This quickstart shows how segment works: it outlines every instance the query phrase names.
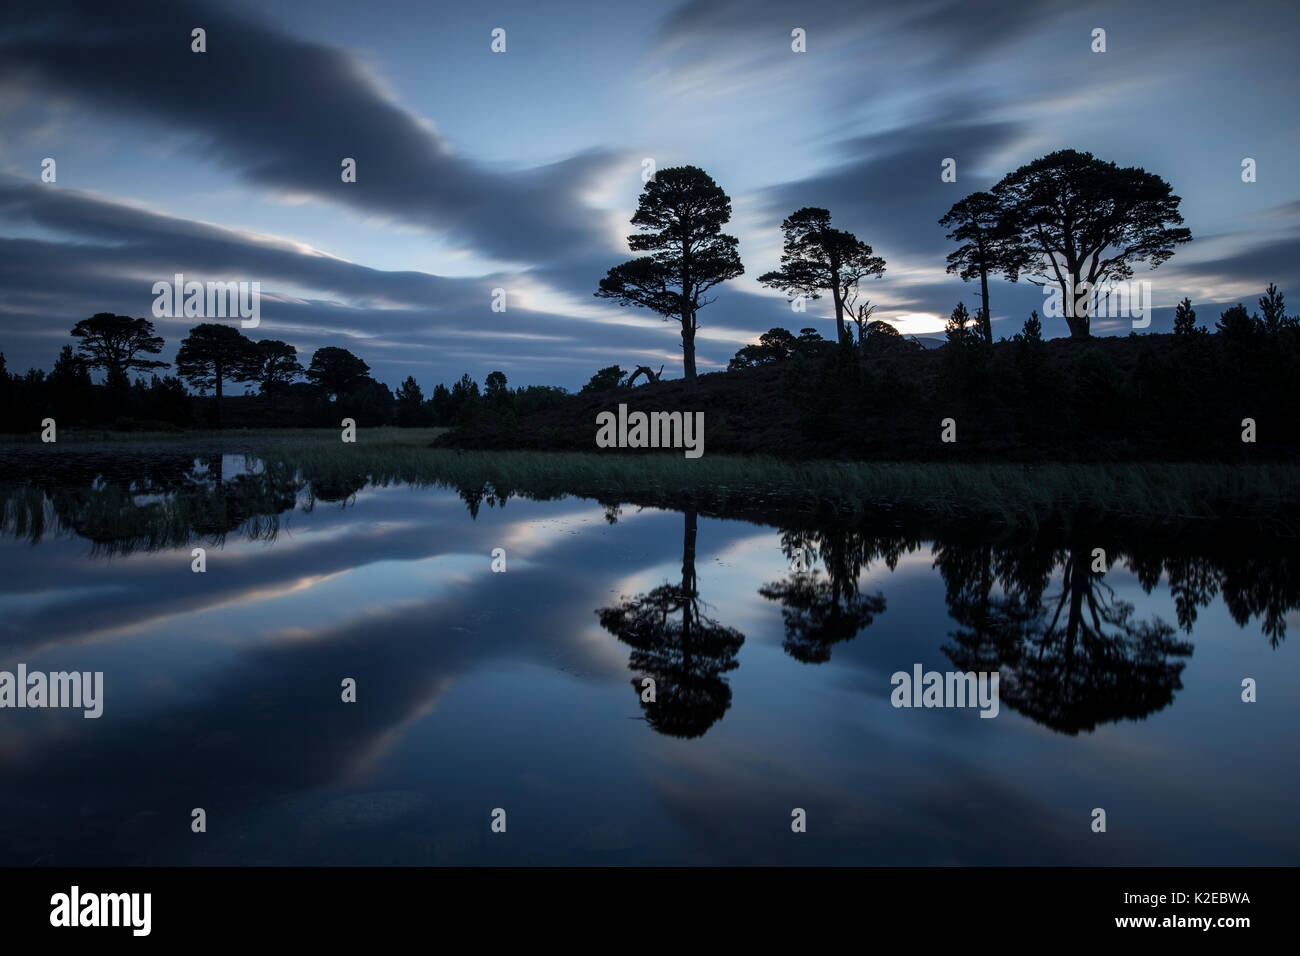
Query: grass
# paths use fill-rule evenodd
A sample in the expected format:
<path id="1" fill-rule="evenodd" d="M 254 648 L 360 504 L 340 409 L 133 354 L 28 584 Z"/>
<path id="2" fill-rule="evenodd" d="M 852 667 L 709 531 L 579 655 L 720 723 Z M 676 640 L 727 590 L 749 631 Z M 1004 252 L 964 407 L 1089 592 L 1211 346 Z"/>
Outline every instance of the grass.
<path id="1" fill-rule="evenodd" d="M 709 456 L 690 461 L 679 455 L 629 455 L 606 452 L 469 451 L 428 447 L 441 429 L 362 428 L 355 444 L 343 444 L 338 429 L 299 429 L 156 433 L 82 433 L 32 450 L 92 451 L 98 446 L 174 449 L 189 444 L 220 445 L 222 450 L 257 455 L 277 469 L 290 469 L 314 483 L 341 485 L 366 480 L 382 485 L 397 483 L 543 499 L 574 495 L 609 503 L 694 507 L 719 514 L 836 512 L 850 514 L 906 508 L 944 517 L 1033 524 L 1061 514 L 1086 514 L 1093 518 L 1118 517 L 1197 519 L 1247 517 L 1287 524 L 1300 510 L 1300 465 L 1160 463 L 1086 464 L 911 463 L 810 461 L 800 462 L 759 457 Z"/>
<path id="2" fill-rule="evenodd" d="M 672 454 L 663 456 L 521 451 L 483 452 L 420 448 L 407 445 L 337 446 L 289 443 L 268 450 L 267 456 L 294 467 L 310 478 L 324 475 L 336 480 L 366 476 L 373 482 L 489 489 L 497 493 L 549 499 L 569 494 L 611 502 L 673 505 L 688 502 L 715 511 L 771 510 L 861 512 L 883 508 L 907 507 L 955 517 L 965 514 L 1012 523 L 1041 520 L 1052 514 L 1084 511 L 1096 515 L 1186 518 L 1269 517 L 1300 508 L 1300 466 L 1281 464 L 1242 465 L 1145 463 L 1068 465 L 799 462 L 756 457 L 708 456 L 692 461 Z"/>

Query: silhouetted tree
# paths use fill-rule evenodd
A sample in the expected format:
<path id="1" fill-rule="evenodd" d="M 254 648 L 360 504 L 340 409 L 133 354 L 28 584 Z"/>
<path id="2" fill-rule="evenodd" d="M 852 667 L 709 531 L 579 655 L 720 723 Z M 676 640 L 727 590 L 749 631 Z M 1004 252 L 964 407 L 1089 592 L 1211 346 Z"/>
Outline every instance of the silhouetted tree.
<path id="1" fill-rule="evenodd" d="M 589 381 L 580 389 L 580 393 L 585 393 L 605 391 L 616 387 L 622 382 L 625 372 L 619 365 L 613 365 L 601 369 L 593 375 Z"/>
<path id="2" fill-rule="evenodd" d="M 178 349 L 176 363 L 179 374 L 192 385 L 201 389 L 214 388 L 219 416 L 224 381 L 246 382 L 254 380 L 255 370 L 251 367 L 254 359 L 254 344 L 237 329 L 229 325 L 202 323 L 192 328 Z"/>
<path id="3" fill-rule="evenodd" d="M 1196 314 L 1192 307 L 1189 299 L 1185 297 L 1176 307 L 1173 325 L 1173 334 L 1181 336 L 1191 336 L 1197 332 L 1196 321 Z"/>
<path id="4" fill-rule="evenodd" d="M 1163 179 L 1140 168 L 1122 168 L 1083 152 L 1062 149 L 1025 165 L 1004 177 L 991 191 L 1006 212 L 1007 226 L 1018 238 L 1020 253 L 1005 264 L 1016 268 L 1005 273 L 1013 282 L 1017 274 L 1032 273 L 1031 281 L 1040 285 L 1055 283 L 1060 290 L 1072 339 L 1090 337 L 1090 315 L 1075 315 L 1075 299 L 1083 294 L 1083 281 L 1092 289 L 1103 282 L 1131 278 L 1134 264 L 1145 261 L 1153 269 L 1171 256 L 1176 245 L 1191 240 L 1190 230 L 1181 227 L 1180 200 Z"/>
<path id="5" fill-rule="evenodd" d="M 979 332 L 970 325 L 970 316 L 963 302 L 959 302 L 952 312 L 945 326 L 945 335 L 947 343 L 955 348 L 960 349 L 966 347 Z"/>
<path id="6" fill-rule="evenodd" d="M 129 381 L 129 373 L 134 370 L 141 371 L 167 367 L 170 363 L 143 357 L 160 353 L 164 343 L 163 338 L 155 334 L 152 323 L 145 319 L 98 312 L 90 318 L 77 322 L 70 334 L 80 340 L 77 349 L 86 358 L 87 368 L 104 370 L 108 384 L 115 388 L 125 388 Z"/>
<path id="7" fill-rule="evenodd" d="M 1270 283 L 1264 296 L 1260 297 L 1258 301 L 1262 315 L 1262 322 L 1264 331 L 1269 334 L 1276 334 L 1282 327 L 1286 319 L 1283 293 L 1279 291 L 1274 283 Z"/>
<path id="8" fill-rule="evenodd" d="M 881 320 L 872 320 L 867 327 L 868 336 L 876 335 L 880 335 L 902 339 L 902 333 L 896 328 L 888 322 Z"/>
<path id="9" fill-rule="evenodd" d="M 288 343 L 278 340 L 260 340 L 255 342 L 249 356 L 248 372 L 250 381 L 258 382 L 260 391 L 273 406 L 276 393 L 305 373 L 298 360 L 296 349 Z"/>
<path id="10" fill-rule="evenodd" d="M 464 373 L 458 381 L 454 383 L 450 393 L 450 406 L 453 424 L 459 427 L 470 426 L 477 422 L 481 407 L 481 394 L 477 382 L 470 377 L 468 373 Z"/>
<path id="11" fill-rule="evenodd" d="M 506 375 L 500 371 L 494 371 L 489 373 L 485 380 L 485 395 L 490 398 L 494 399 L 498 399 L 507 392 L 507 385 L 508 381 Z"/>
<path id="12" fill-rule="evenodd" d="M 826 354 L 829 344 L 815 328 L 807 327 L 800 330 L 800 334 L 795 341 L 794 348 L 795 352 L 810 358 Z"/>
<path id="13" fill-rule="evenodd" d="M 1220 319 L 1216 323 L 1216 330 L 1222 334 L 1225 342 L 1235 345 L 1247 345 L 1253 341 L 1259 322 L 1251 317 L 1244 306 L 1240 303 L 1221 313 Z"/>
<path id="14" fill-rule="evenodd" d="M 844 317 L 846 299 L 850 298 L 862 277 L 883 275 L 886 260 L 874 254 L 872 248 L 848 231 L 831 228 L 829 210 L 805 206 L 783 220 L 784 246 L 780 269 L 763 274 L 758 280 L 761 284 L 782 290 L 789 296 L 801 295 L 815 299 L 828 290 L 833 300 L 837 329 L 837 340 L 841 343 L 851 341 Z"/>
<path id="15" fill-rule="evenodd" d="M 738 350 L 735 356 L 729 362 L 729 371 L 769 364 L 789 358 L 795 348 L 796 340 L 793 334 L 786 329 L 777 327 L 771 329 L 760 336 L 758 344 L 745 346 Z"/>
<path id="16" fill-rule="evenodd" d="M 437 383 L 427 403 L 429 412 L 429 419 L 433 425 L 445 426 L 451 423 L 452 410 L 450 390 L 443 383 Z"/>
<path id="17" fill-rule="evenodd" d="M 339 398 L 347 394 L 368 378 L 369 365 L 346 349 L 335 347 L 322 347 L 315 352 L 306 374 L 308 378 L 328 395 Z"/>
<path id="18" fill-rule="evenodd" d="M 423 417 L 424 399 L 420 387 L 413 376 L 408 376 L 396 392 L 398 424 L 407 427 L 420 424 Z"/>
<path id="19" fill-rule="evenodd" d="M 855 324 L 857 335 L 857 344 L 860 350 L 865 348 L 866 341 L 871 331 L 872 326 L 877 324 L 879 320 L 873 320 L 872 316 L 876 313 L 879 307 L 868 300 L 857 302 L 855 293 L 846 303 L 846 310 L 850 320 Z M 890 326 L 891 331 L 896 331 Z"/>
<path id="20" fill-rule="evenodd" d="M 1041 345 L 1043 342 L 1041 322 L 1038 317 L 1035 309 L 1022 326 L 1022 331 L 1014 337 L 1015 341 Z"/>
<path id="21" fill-rule="evenodd" d="M 638 305 L 680 322 L 686 387 L 692 394 L 696 389 L 695 341 L 698 310 L 714 300 L 704 294 L 712 288 L 743 273 L 735 237 L 720 232 L 731 216 L 731 200 L 704 171 L 691 165 L 664 169 L 645 185 L 631 224 L 646 231 L 628 237 L 631 251 L 653 253 L 611 268 L 594 295 L 616 300 L 621 306 Z"/>
<path id="22" fill-rule="evenodd" d="M 1007 212 L 999 198 L 992 193 L 980 191 L 973 193 L 954 204 L 938 223 L 950 229 L 946 238 L 963 243 L 957 250 L 948 255 L 946 272 L 958 274 L 963 281 L 980 278 L 982 309 L 979 315 L 979 326 L 986 343 L 993 344 L 987 275 L 1001 272 L 1014 282 L 1024 258 L 1020 235 L 1013 229 Z"/>
<path id="23" fill-rule="evenodd" d="M 94 388 L 85 360 L 73 352 L 72 346 L 63 346 L 50 374 L 46 380 L 50 399 L 59 420 L 69 419 L 80 420 L 91 418 Z"/>
<path id="24" fill-rule="evenodd" d="M 339 410 L 344 414 L 354 418 L 359 424 L 370 425 L 384 425 L 391 424 L 396 404 L 391 389 L 367 375 L 357 380 L 343 392 L 338 395 Z"/>

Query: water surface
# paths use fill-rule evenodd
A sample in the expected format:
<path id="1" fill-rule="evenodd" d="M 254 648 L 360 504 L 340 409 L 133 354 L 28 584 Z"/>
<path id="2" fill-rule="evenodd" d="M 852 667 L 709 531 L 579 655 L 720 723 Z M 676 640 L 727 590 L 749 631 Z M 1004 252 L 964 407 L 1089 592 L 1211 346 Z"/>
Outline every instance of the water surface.
<path id="1" fill-rule="evenodd" d="M 0 669 L 103 671 L 104 716 L 88 721 L 77 711 L 0 709 L 0 864 L 1296 864 L 1300 833 L 1293 824 L 1300 677 L 1292 634 L 1300 621 L 1294 542 L 1260 528 L 1067 523 L 1025 531 L 830 518 L 734 520 L 688 510 L 493 497 L 491 490 L 315 481 L 236 455 L 172 453 L 140 458 L 63 455 L 34 473 L 5 469 L 5 533 L 0 539 Z M 1000 713 L 989 720 L 973 709 L 898 709 L 890 703 L 892 673 L 936 670 L 1000 672 Z M 191 810 L 206 810 L 207 833 L 191 832 Z M 1242 702 L 1242 679 L 1257 681 L 1257 703 Z M 807 812 L 807 833 L 791 832 L 793 809 Z M 1107 833 L 1090 830 L 1096 807 L 1107 811 Z M 490 831 L 493 809 L 505 809 L 506 833 Z M 343 679 L 356 680 L 356 703 L 340 700 Z M 206 549 L 206 572 L 192 572 L 193 548 Z M 493 572 L 493 549 L 503 549 L 506 571 Z M 645 677 L 654 680 L 655 702 L 642 701 Z"/>

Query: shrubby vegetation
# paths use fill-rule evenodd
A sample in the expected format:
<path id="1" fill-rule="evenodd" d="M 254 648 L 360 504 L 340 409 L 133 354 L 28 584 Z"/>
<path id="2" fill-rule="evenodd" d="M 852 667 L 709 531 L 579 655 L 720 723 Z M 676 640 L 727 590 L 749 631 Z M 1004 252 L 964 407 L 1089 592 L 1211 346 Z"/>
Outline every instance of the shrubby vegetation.
<path id="1" fill-rule="evenodd" d="M 986 460 L 1279 460 L 1300 454 L 1300 424 L 1291 413 L 1293 383 L 1300 375 L 1300 318 L 1286 313 L 1282 293 L 1270 284 L 1254 312 L 1241 303 L 1222 312 L 1211 333 L 1186 300 L 1178 306 L 1173 333 L 1045 340 L 1039 315 L 1033 312 L 1013 338 L 988 343 L 978 316 L 959 303 L 948 322 L 945 345 L 929 350 L 874 321 L 859 341 L 828 342 L 813 330 L 772 329 L 734 355 L 726 372 L 703 375 L 693 397 L 672 380 L 628 387 L 619 366 L 600 371 L 578 394 L 514 421 L 508 435 L 496 429 L 490 417 L 479 419 L 474 430 L 457 429 L 440 442 L 464 448 L 590 449 L 596 413 L 622 402 L 645 410 L 704 409 L 709 453 L 766 454 L 787 458 Z M 957 442 L 941 443 L 940 422 L 947 417 L 957 422 Z M 1260 441 L 1242 443 L 1242 420 L 1253 418 Z"/>

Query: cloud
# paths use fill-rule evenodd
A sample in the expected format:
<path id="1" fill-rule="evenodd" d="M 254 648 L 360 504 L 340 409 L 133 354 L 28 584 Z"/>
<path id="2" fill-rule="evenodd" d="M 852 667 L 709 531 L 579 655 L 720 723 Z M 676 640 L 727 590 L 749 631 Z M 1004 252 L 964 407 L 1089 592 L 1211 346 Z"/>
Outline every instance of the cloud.
<path id="1" fill-rule="evenodd" d="M 594 259 L 556 270 L 454 278 L 413 271 L 384 271 L 341 259 L 304 244 L 182 218 L 84 192 L 0 177 L 0 219 L 41 235 L 0 239 L 0 315 L 6 330 L 4 349 L 10 368 L 47 367 L 75 321 L 100 311 L 151 317 L 153 283 L 183 272 L 189 279 L 255 281 L 262 283 L 262 322 L 251 338 L 283 338 L 305 354 L 327 344 L 349 348 L 370 364 L 376 377 L 392 385 L 412 374 L 428 389 L 437 381 L 455 381 L 465 370 L 480 379 L 493 369 L 504 369 L 513 384 L 582 384 L 598 368 L 611 362 L 677 362 L 679 345 L 672 326 L 646 314 L 598 305 L 589 315 L 527 307 L 531 287 L 558 283 L 576 290 L 595 266 Z M 195 318 L 152 319 L 167 342 L 162 358 L 169 359 Z M 507 312 L 491 311 L 493 288 L 507 289 Z M 735 347 L 717 349 L 723 364 Z"/>
<path id="2" fill-rule="evenodd" d="M 231 170 L 260 185 L 423 226 L 503 261 L 542 261 L 604 246 L 599 219 L 579 201 L 588 183 L 615 160 L 608 152 L 588 151 L 550 165 L 515 171 L 489 170 L 457 154 L 430 123 L 398 105 L 355 57 L 338 49 L 300 40 L 215 4 L 187 2 L 116 3 L 99 0 L 75 0 L 57 5 L 22 2 L 10 5 L 0 29 L 0 87 L 33 84 L 98 111 L 195 135 L 195 156 Z M 192 53 L 189 34 L 197 23 L 207 31 L 207 53 Z M 356 183 L 341 182 L 341 162 L 354 157 L 358 170 Z"/>
<path id="3" fill-rule="evenodd" d="M 829 208 L 837 226 L 853 231 L 879 253 L 924 254 L 926 262 L 944 263 L 945 230 L 937 224 L 951 205 L 970 193 L 992 185 L 990 178 L 971 171 L 984 168 L 989 158 L 1024 132 L 1018 123 L 968 120 L 958 111 L 951 111 L 929 122 L 886 133 L 853 138 L 840 143 L 839 152 L 852 158 L 817 176 L 772 187 L 764 192 L 764 206 L 777 223 L 802 205 Z M 940 179 L 941 163 L 947 157 L 957 159 L 957 183 L 945 183 Z"/>

